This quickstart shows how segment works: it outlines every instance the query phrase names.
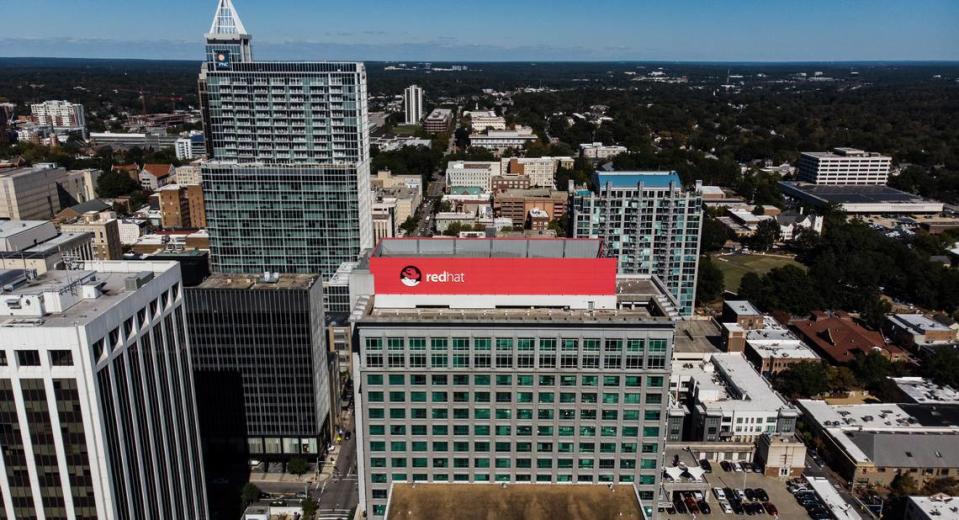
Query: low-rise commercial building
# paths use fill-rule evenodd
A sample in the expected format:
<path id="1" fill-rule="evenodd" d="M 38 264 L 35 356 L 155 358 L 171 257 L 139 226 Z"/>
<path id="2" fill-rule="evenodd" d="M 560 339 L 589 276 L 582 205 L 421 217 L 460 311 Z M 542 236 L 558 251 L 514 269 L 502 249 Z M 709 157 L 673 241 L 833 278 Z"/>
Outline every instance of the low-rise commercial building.
<path id="1" fill-rule="evenodd" d="M 572 168 L 575 160 L 571 157 L 551 157 L 547 156 L 534 158 L 501 158 L 502 171 L 504 174 L 525 176 L 529 178 L 530 187 L 538 187 L 555 188 L 555 175 L 559 168 Z"/>
<path id="2" fill-rule="evenodd" d="M 78 265 L 84 261 L 94 260 L 95 256 L 92 233 L 59 233 L 53 223 L 48 221 L 0 221 L 0 269 L 19 269 L 36 271 L 39 275 L 51 270 Z"/>
<path id="3" fill-rule="evenodd" d="M 898 402 L 925 404 L 959 404 L 959 391 L 948 386 L 939 385 L 928 379 L 920 377 L 891 377 L 890 380 L 895 386 L 899 394 Z"/>
<path id="4" fill-rule="evenodd" d="M 759 314 L 749 301 L 725 301 L 722 319 L 723 341 L 727 352 L 743 352 L 746 358 L 765 376 L 776 374 L 785 370 L 795 364 L 809 362 L 821 362 L 819 356 L 808 346 L 786 327 L 778 323 L 772 316 Z"/>
<path id="5" fill-rule="evenodd" d="M 766 433 L 758 437 L 754 462 L 762 467 L 764 475 L 771 477 L 797 477 L 803 474 L 806 466 L 806 445 L 793 433 Z"/>
<path id="6" fill-rule="evenodd" d="M 448 188 L 459 187 L 474 187 L 479 188 L 486 192 L 491 191 L 491 178 L 501 173 L 501 166 L 499 162 L 468 161 L 453 161 L 448 164 L 446 172 L 446 185 Z"/>
<path id="7" fill-rule="evenodd" d="M 608 159 L 627 152 L 627 148 L 625 146 L 613 145 L 604 145 L 600 142 L 596 142 L 592 143 L 584 143 L 579 145 L 581 156 L 588 159 Z"/>
<path id="8" fill-rule="evenodd" d="M 950 496 L 941 493 L 930 496 L 910 496 L 906 504 L 904 516 L 904 520 L 959 520 L 959 497 Z"/>
<path id="9" fill-rule="evenodd" d="M 915 214 L 937 214 L 943 211 L 943 203 L 922 198 L 916 195 L 881 185 L 829 185 L 813 184 L 800 181 L 781 181 L 779 185 L 784 195 L 810 205 L 821 208 L 826 208 L 836 205 L 846 213 L 852 215 Z"/>
<path id="10" fill-rule="evenodd" d="M 832 469 L 856 485 L 876 484 L 887 487 L 898 474 L 908 474 L 920 486 L 929 480 L 958 475 L 959 469 L 959 404 L 936 404 L 888 403 L 848 405 L 831 405 L 819 400 L 799 400 L 798 404 L 812 430 L 823 446 L 821 451 Z"/>
<path id="11" fill-rule="evenodd" d="M 95 195 L 96 181 L 99 175 L 99 170 L 82 170 L 70 171 L 51 163 L 40 163 L 33 166 L 0 170 L 0 219 L 23 220 L 52 219 L 63 209 L 93 199 Z"/>
<path id="12" fill-rule="evenodd" d="M 815 311 L 810 319 L 792 322 L 792 325 L 804 341 L 811 346 L 822 356 L 834 364 L 846 364 L 852 362 L 857 356 L 865 356 L 872 352 L 877 352 L 893 361 L 899 361 L 907 358 L 906 352 L 901 348 L 886 342 L 879 332 L 869 330 L 855 322 L 849 314 L 841 311 L 831 312 Z"/>
<path id="13" fill-rule="evenodd" d="M 158 189 L 156 193 L 159 202 L 160 218 L 161 227 L 165 229 L 194 229 L 206 227 L 206 221 L 204 197 L 201 185 L 188 185 L 168 184 Z"/>
<path id="14" fill-rule="evenodd" d="M 518 190 L 509 190 L 493 193 L 493 204 L 494 212 L 498 216 L 512 219 L 514 223 L 525 222 L 531 211 L 536 210 L 544 212 L 549 221 L 563 219 L 566 215 L 568 204 L 568 193 L 564 191 L 558 191 L 546 188 Z"/>
<path id="15" fill-rule="evenodd" d="M 176 171 L 172 164 L 144 164 L 139 174 L 139 181 L 142 188 L 149 191 L 156 191 L 161 187 L 173 182 Z"/>
<path id="16" fill-rule="evenodd" d="M 683 440 L 702 442 L 753 442 L 764 433 L 793 433 L 799 412 L 784 400 L 740 353 L 712 354 L 703 362 L 687 361 L 674 361 L 670 381 L 670 387 L 679 402 L 685 405 L 691 413 L 685 420 L 686 430 Z"/>
<path id="17" fill-rule="evenodd" d="M 886 185 L 892 162 L 892 157 L 851 148 L 839 147 L 830 152 L 802 152 L 797 164 L 798 180 L 820 185 Z"/>
<path id="18" fill-rule="evenodd" d="M 884 326 L 884 331 L 898 344 L 914 350 L 924 350 L 941 346 L 953 345 L 959 343 L 959 332 L 933 319 L 920 314 L 895 314 L 887 316 Z"/>
<path id="19" fill-rule="evenodd" d="M 96 260 L 121 260 L 123 253 L 119 233 L 118 221 L 114 212 L 86 212 L 75 220 L 60 224 L 60 230 L 65 233 L 83 234 L 88 233 L 93 234 L 93 243 Z"/>
<path id="20" fill-rule="evenodd" d="M 452 110 L 443 108 L 436 108 L 427 116 L 423 123 L 424 129 L 427 132 L 433 134 L 446 133 L 450 131 L 452 124 L 453 117 Z"/>
<path id="21" fill-rule="evenodd" d="M 538 140 L 538 136 L 533 132 L 532 128 L 521 126 L 517 126 L 510 130 L 506 129 L 496 130 L 492 129 L 488 129 L 480 133 L 472 133 L 469 137 L 471 147 L 481 148 L 498 151 L 509 149 L 519 149 L 523 148 L 528 144 Z"/>
<path id="22" fill-rule="evenodd" d="M 505 118 L 499 116 L 493 111 L 464 111 L 464 117 L 469 118 L 471 129 L 475 132 L 481 132 L 488 129 L 497 130 L 505 130 L 507 127 Z"/>

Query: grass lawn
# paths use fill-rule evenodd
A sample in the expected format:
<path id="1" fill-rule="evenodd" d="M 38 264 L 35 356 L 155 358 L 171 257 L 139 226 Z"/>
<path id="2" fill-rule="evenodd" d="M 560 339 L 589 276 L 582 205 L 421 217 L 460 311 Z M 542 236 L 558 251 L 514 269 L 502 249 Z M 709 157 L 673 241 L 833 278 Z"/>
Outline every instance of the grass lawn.
<path id="1" fill-rule="evenodd" d="M 764 274 L 775 268 L 787 265 L 795 265 L 804 269 L 803 265 L 790 258 L 767 255 L 712 255 L 713 263 L 723 272 L 725 289 L 734 292 L 738 291 L 743 276 L 748 272 L 754 272 L 760 275 Z"/>
<path id="2" fill-rule="evenodd" d="M 411 137 L 416 135 L 421 129 L 421 125 L 397 125 L 393 127 L 393 132 L 395 136 L 402 137 Z"/>

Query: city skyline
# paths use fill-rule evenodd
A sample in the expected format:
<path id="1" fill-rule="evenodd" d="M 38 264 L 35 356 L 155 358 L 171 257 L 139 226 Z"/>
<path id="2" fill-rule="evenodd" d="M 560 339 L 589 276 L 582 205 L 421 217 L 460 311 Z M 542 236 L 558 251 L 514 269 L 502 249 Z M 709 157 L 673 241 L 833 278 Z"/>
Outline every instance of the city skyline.
<path id="1" fill-rule="evenodd" d="M 377 0 L 315 7 L 289 1 L 269 4 L 239 1 L 238 9 L 256 23 L 247 28 L 258 35 L 258 55 L 264 59 L 340 59 L 378 61 L 407 60 L 444 61 L 620 61 L 624 60 L 709 61 L 838 61 L 959 60 L 959 4 L 941 0 L 912 2 L 876 1 L 863 10 L 859 2 L 810 2 L 801 11 L 789 12 L 789 3 L 744 1 L 718 4 L 690 1 L 660 5 L 640 5 L 614 0 L 600 2 L 593 11 L 601 14 L 594 23 L 584 23 L 580 5 L 566 0 L 552 3 L 547 13 L 543 6 L 532 3 L 517 5 L 498 0 L 478 6 L 445 4 L 422 0 L 394 15 L 381 17 L 369 15 L 389 7 Z M 0 41 L 0 56 L 174 59 L 195 59 L 199 45 L 195 37 L 213 3 L 177 0 L 155 5 L 104 0 L 87 0 L 84 11 L 66 10 L 52 2 L 31 2 L 5 7 L 12 19 L 43 19 L 45 24 L 8 27 Z M 104 38 L 101 27 L 135 24 L 137 36 Z M 528 20 L 521 30 L 494 21 L 503 18 Z"/>

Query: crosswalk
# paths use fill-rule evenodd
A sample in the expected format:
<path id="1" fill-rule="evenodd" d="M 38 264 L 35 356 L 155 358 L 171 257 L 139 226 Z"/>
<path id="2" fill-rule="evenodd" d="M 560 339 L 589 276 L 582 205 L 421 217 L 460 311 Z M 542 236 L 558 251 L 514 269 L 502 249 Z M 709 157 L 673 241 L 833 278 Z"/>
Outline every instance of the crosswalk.
<path id="1" fill-rule="evenodd" d="M 315 519 L 320 520 L 349 520 L 349 516 L 351 511 L 350 509 L 319 509 L 315 515 Z"/>

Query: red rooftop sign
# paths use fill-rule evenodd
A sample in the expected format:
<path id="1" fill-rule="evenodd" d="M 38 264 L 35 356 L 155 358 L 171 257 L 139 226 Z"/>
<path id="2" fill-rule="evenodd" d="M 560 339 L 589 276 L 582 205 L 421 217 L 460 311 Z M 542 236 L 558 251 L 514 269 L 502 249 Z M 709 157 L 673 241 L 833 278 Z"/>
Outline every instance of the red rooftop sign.
<path id="1" fill-rule="evenodd" d="M 616 295 L 616 258 L 437 258 L 415 257 L 372 257 L 369 262 L 373 276 L 375 294 L 424 295 L 433 294 L 474 295 Z"/>

